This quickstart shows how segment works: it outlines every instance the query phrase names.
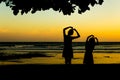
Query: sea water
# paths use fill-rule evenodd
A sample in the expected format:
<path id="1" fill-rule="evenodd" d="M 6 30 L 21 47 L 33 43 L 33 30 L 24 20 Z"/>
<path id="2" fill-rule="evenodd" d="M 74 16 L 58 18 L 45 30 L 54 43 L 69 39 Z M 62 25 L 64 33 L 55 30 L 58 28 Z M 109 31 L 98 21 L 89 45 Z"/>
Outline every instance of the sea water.
<path id="1" fill-rule="evenodd" d="M 63 46 L 63 42 L 0 42 L 0 48 L 1 52 L 2 50 L 6 51 L 4 50 L 10 50 L 15 51 L 13 50 L 18 51 L 41 51 L 56 52 L 62 52 L 64 44 Z M 97 44 L 95 47 L 94 52 L 99 53 L 108 53 L 106 52 L 111 53 L 120 53 L 120 42 L 100 42 L 98 46 Z M 72 47 L 73 45 L 73 50 L 76 54 L 76 52 L 79 53 L 83 53 L 85 50 L 85 42 L 73 42 Z"/>
<path id="2" fill-rule="evenodd" d="M 57 64 L 55 63 L 63 64 L 64 62 L 64 60 L 61 55 L 62 55 L 63 47 L 64 47 L 63 42 L 0 42 L 0 55 L 8 55 L 23 54 L 27 54 L 31 52 L 33 53 L 33 54 L 37 52 L 37 53 L 50 54 L 54 56 L 52 57 L 38 57 L 40 56 L 36 57 L 36 56 L 28 59 L 28 58 L 21 59 L 17 59 L 5 60 L 6 61 L 0 60 L 0 64 L 8 64 L 25 63 L 31 63 L 29 64 L 33 63 L 38 64 L 36 63 L 41 64 L 41 63 L 43 64 L 52 63 L 50 64 L 54 63 Z M 96 45 L 94 51 L 92 52 L 99 55 L 99 53 L 105 54 L 106 59 L 110 57 L 107 55 L 106 57 L 106 54 L 111 54 L 111 53 L 115 54 L 115 53 L 119 54 L 120 52 L 120 42 L 99 42 L 99 45 Z M 74 59 L 74 63 L 82 63 L 84 52 L 85 54 L 85 42 L 73 42 L 72 44 L 73 48 L 73 52 L 78 54 L 82 54 L 82 56 L 79 56 L 79 55 Z M 96 60 L 99 59 L 98 57 Z M 101 61 L 96 61 L 99 62 Z M 60 55 L 57 55 L 58 54 Z"/>

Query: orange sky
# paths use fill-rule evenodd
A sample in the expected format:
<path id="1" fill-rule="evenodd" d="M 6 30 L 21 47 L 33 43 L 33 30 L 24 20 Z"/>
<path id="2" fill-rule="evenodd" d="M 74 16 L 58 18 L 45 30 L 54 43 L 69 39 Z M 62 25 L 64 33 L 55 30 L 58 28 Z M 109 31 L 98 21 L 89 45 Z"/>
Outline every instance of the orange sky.
<path id="1" fill-rule="evenodd" d="M 104 1 L 103 5 L 97 5 L 93 7 L 91 7 L 91 10 L 84 13 L 82 15 L 77 13 L 78 12 L 74 13 L 70 16 L 63 15 L 62 13 L 56 12 L 52 10 L 38 12 L 34 14 L 29 13 L 27 14 L 21 15 L 19 14 L 16 16 L 13 15 L 12 12 L 8 6 L 7 8 L 4 4 L 0 4 L 0 41 L 63 41 L 63 31 L 62 33 L 63 28 L 68 26 L 72 26 L 77 29 L 81 36 L 80 38 L 75 40 L 76 41 L 85 41 L 87 36 L 91 35 L 89 34 L 94 34 L 97 38 L 98 36 L 99 41 L 120 41 L 120 9 L 119 11 L 120 5 L 120 0 L 104 0 Z"/>

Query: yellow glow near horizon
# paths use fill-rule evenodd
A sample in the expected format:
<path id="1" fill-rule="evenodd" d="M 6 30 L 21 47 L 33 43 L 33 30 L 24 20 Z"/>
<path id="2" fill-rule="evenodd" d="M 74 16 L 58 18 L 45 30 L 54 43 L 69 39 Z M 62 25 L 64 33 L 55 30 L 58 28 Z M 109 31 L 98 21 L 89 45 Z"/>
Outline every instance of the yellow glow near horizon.
<path id="1" fill-rule="evenodd" d="M 91 7 L 91 10 L 86 12 L 82 14 L 78 14 L 77 11 L 70 16 L 63 15 L 62 13 L 56 12 L 52 10 L 37 12 L 34 14 L 29 13 L 27 14 L 21 15 L 20 13 L 16 16 L 13 15 L 12 12 L 9 7 L 7 7 L 3 4 L 4 3 L 0 4 L 0 39 L 1 37 L 0 41 L 63 41 L 63 32 L 62 32 L 64 27 L 71 26 L 75 27 L 77 29 L 81 36 L 82 37 L 73 41 L 85 41 L 88 35 L 93 34 L 97 37 L 98 37 L 99 41 L 120 41 L 120 19 L 120 9 L 119 11 L 120 4 L 120 0 L 104 0 L 104 1 L 103 5 L 96 5 L 93 7 Z"/>

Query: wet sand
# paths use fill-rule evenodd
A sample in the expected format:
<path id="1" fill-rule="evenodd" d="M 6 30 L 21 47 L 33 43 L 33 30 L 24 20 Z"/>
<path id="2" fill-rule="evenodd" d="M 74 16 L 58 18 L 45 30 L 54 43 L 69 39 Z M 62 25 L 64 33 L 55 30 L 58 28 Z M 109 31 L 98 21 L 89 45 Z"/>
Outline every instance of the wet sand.
<path id="1" fill-rule="evenodd" d="M 37 56 L 39 57 L 34 57 L 34 56 L 30 58 L 26 58 L 14 59 L 2 61 L 0 61 L 0 65 L 12 65 L 16 64 L 14 65 L 19 64 L 64 64 L 64 57 L 63 59 L 62 54 L 58 53 L 50 53 L 48 54 L 52 56 L 50 57 L 45 57 L 41 56 L 43 57 Z M 94 63 L 95 64 L 120 64 L 120 53 L 93 53 Z M 76 53 L 75 52 L 74 57 L 72 60 L 72 64 L 83 64 L 84 54 L 85 53 Z"/>

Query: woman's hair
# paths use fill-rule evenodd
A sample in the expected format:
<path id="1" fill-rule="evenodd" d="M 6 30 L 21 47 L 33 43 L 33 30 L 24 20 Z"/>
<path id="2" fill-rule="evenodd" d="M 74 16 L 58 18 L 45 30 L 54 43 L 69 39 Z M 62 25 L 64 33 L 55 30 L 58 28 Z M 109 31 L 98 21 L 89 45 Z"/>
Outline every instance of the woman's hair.
<path id="1" fill-rule="evenodd" d="M 73 29 L 71 29 L 68 31 L 68 35 L 72 35 L 73 33 Z"/>
<path id="2" fill-rule="evenodd" d="M 90 43 L 93 44 L 95 43 L 95 41 L 94 37 L 91 37 L 89 40 Z"/>

